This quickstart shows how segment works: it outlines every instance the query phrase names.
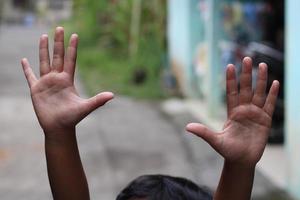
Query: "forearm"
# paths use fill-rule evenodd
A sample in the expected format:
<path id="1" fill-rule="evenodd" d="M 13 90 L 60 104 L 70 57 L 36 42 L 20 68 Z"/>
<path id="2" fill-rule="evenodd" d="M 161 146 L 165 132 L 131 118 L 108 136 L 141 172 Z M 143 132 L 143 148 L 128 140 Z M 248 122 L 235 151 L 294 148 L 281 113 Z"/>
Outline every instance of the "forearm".
<path id="1" fill-rule="evenodd" d="M 228 200 L 226 199 L 235 200 L 250 200 L 254 177 L 255 171 L 255 166 L 244 166 L 236 164 L 233 164 L 225 161 L 224 164 L 222 173 L 219 184 L 216 191 L 214 196 L 214 200 Z"/>
<path id="2" fill-rule="evenodd" d="M 53 197 L 56 200 L 63 200 L 68 199 L 77 200 L 85 200 L 89 199 L 89 191 L 87 182 L 81 161 L 76 138 L 75 128 L 72 130 L 62 131 L 54 132 L 56 133 L 50 132 L 52 133 L 45 132 L 45 145 L 47 165 L 48 175 Z"/>

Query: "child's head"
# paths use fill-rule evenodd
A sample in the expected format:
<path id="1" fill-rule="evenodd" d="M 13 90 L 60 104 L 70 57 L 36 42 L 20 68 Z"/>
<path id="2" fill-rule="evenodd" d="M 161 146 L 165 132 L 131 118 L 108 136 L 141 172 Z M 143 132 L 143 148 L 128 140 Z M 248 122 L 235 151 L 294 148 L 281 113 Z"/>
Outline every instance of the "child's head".
<path id="1" fill-rule="evenodd" d="M 191 181 L 183 178 L 167 176 L 165 175 L 145 175 L 139 177 L 131 182 L 126 188 L 122 190 L 120 194 L 118 195 L 117 200 L 210 200 L 213 198 L 208 191 L 200 187 Z"/>

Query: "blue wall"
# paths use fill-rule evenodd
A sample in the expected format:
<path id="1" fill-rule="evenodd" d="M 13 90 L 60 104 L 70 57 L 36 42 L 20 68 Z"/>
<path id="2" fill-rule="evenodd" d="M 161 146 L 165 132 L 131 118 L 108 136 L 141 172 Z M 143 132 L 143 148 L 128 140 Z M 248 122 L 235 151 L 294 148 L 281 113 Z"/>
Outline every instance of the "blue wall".
<path id="1" fill-rule="evenodd" d="M 181 61 L 183 65 L 185 65 L 189 64 L 189 59 L 188 61 L 190 51 L 189 44 L 189 13 L 188 15 L 189 7 L 189 1 L 175 0 L 169 0 L 168 5 L 168 31 L 169 47 L 169 51 L 170 57 L 174 57 Z"/>
<path id="2" fill-rule="evenodd" d="M 300 23 L 299 25 L 300 17 L 300 0 L 287 0 L 286 5 L 286 79 L 285 95 L 286 107 L 286 148 L 289 161 L 288 166 L 288 188 L 291 193 L 296 197 L 300 199 L 300 126 L 299 128 L 300 120 L 300 37 Z"/>
<path id="3" fill-rule="evenodd" d="M 179 66 L 182 71 L 181 77 L 183 80 L 183 92 L 188 96 L 197 96 L 198 89 L 197 86 L 197 78 L 195 74 L 194 67 L 194 62 L 196 49 L 198 45 L 204 38 L 203 27 L 198 6 L 200 0 L 168 0 L 168 39 L 169 57 L 171 61 L 176 63 L 177 67 Z"/>
<path id="4" fill-rule="evenodd" d="M 190 1 L 174 0 L 168 0 L 168 39 L 169 57 L 172 62 L 176 62 L 176 66 L 180 67 L 182 71 L 182 86 L 185 93 L 188 89 L 188 81 L 187 72 L 191 64 L 190 56 L 191 52 L 190 45 L 190 39 L 189 34 L 190 36 L 189 21 L 189 7 Z"/>

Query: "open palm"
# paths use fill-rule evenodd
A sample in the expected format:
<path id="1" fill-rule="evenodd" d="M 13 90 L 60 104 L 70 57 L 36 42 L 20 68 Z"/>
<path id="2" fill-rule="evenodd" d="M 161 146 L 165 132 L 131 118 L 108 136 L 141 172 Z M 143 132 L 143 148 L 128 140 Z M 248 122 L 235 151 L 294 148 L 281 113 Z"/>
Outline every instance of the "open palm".
<path id="1" fill-rule="evenodd" d="M 187 130 L 202 138 L 206 141 L 228 161 L 235 162 L 247 165 L 255 165 L 260 160 L 267 142 L 269 132 L 271 127 L 272 119 L 279 88 L 279 81 L 274 81 L 270 89 L 269 93 L 266 98 L 265 92 L 267 84 L 267 68 L 266 64 L 262 63 L 259 65 L 259 69 L 257 82 L 255 92 L 252 91 L 252 60 L 246 57 L 243 61 L 243 67 L 240 79 L 240 91 L 238 92 L 237 82 L 235 72 L 235 67 L 232 65 L 228 65 L 226 78 L 227 94 L 227 114 L 228 118 L 221 132 L 214 132 L 203 125 L 198 123 L 192 123 L 187 125 Z"/>
<path id="2" fill-rule="evenodd" d="M 55 33 L 53 59 L 51 65 L 50 62 L 48 44 L 48 39 L 47 35 L 43 35 L 40 40 L 39 52 L 40 62 L 40 78 L 37 79 L 32 70 L 26 58 L 22 60 L 22 64 L 24 72 L 30 88 L 33 105 L 39 121 L 43 129 L 49 131 L 55 131 L 67 128 L 72 128 L 87 115 L 94 110 L 108 101 L 113 98 L 113 94 L 109 92 L 103 92 L 89 99 L 84 99 L 79 96 L 74 86 L 74 74 L 76 62 L 77 52 L 78 37 L 75 33 L 71 36 L 68 48 L 65 57 L 64 42 L 64 28 L 58 27 Z"/>

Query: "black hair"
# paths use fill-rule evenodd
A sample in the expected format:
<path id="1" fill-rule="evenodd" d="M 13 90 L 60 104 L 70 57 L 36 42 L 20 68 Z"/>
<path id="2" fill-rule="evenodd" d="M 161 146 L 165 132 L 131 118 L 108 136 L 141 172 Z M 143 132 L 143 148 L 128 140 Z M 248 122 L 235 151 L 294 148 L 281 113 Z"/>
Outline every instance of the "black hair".
<path id="1" fill-rule="evenodd" d="M 212 200 L 212 196 L 210 192 L 206 189 L 198 186 L 198 185 L 187 179 L 178 177 L 174 177 L 165 175 L 144 175 L 137 178 L 130 183 L 127 187 L 123 189 L 117 197 L 116 200 L 132 200 L 136 199 L 155 200 Z"/>

